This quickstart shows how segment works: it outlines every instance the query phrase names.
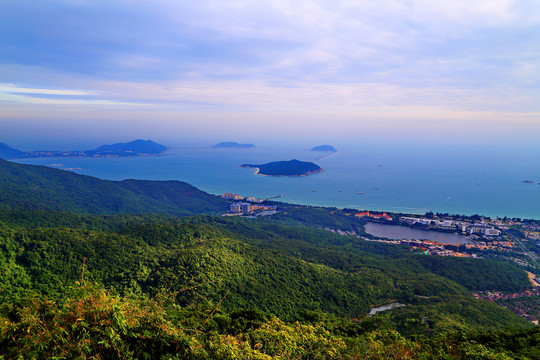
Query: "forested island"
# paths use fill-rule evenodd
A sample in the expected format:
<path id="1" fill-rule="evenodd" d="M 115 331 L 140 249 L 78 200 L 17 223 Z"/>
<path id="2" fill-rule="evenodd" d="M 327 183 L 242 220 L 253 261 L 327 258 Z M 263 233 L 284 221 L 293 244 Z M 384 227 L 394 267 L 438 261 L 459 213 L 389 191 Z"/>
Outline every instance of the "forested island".
<path id="1" fill-rule="evenodd" d="M 120 143 L 109 145 L 104 145 L 95 149 L 83 151 L 88 156 L 130 156 L 153 155 L 161 154 L 168 149 L 165 145 L 159 144 L 151 140 L 145 140 L 140 139 L 125 143 Z"/>
<path id="2" fill-rule="evenodd" d="M 257 165 L 251 164 L 244 164 L 240 167 L 249 168 L 257 168 L 256 174 L 262 175 L 273 176 L 305 176 L 317 173 L 324 171 L 324 170 L 314 163 L 301 161 L 295 159 L 288 161 L 280 161 Z"/>
<path id="3" fill-rule="evenodd" d="M 221 142 L 213 146 L 215 148 L 253 148 L 256 146 L 253 144 L 241 144 L 237 142 Z"/>
<path id="4" fill-rule="evenodd" d="M 103 145 L 95 149 L 85 150 L 81 151 L 77 150 L 71 151 L 47 150 L 35 151 L 21 151 L 10 147 L 0 142 L 0 158 L 5 159 L 27 158 L 48 157 L 128 157 L 135 156 L 158 155 L 163 153 L 168 149 L 165 145 L 159 144 L 151 140 L 146 140 L 139 139 L 126 143 L 118 143 L 110 145 Z"/>

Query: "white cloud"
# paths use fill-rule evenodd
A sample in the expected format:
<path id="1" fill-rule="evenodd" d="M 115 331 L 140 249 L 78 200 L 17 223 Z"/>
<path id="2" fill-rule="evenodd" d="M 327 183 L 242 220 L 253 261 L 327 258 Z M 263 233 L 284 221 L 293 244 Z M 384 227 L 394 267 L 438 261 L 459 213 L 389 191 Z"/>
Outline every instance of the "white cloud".
<path id="1" fill-rule="evenodd" d="M 0 84 L 0 92 L 12 94 L 32 94 L 53 95 L 70 96 L 93 95 L 97 93 L 90 91 L 73 90 L 57 89 L 47 89 L 29 88 L 19 87 L 13 84 Z"/>
<path id="2" fill-rule="evenodd" d="M 84 105 L 131 106 L 150 106 L 145 104 L 130 102 L 123 102 L 111 100 L 80 98 L 74 98 L 72 97 L 95 95 L 98 93 L 91 91 L 72 90 L 60 89 L 44 89 L 19 87 L 13 84 L 0 84 L 0 102 L 10 102 L 26 104 L 55 105 Z M 40 95 L 56 96 L 53 98 L 38 96 Z"/>

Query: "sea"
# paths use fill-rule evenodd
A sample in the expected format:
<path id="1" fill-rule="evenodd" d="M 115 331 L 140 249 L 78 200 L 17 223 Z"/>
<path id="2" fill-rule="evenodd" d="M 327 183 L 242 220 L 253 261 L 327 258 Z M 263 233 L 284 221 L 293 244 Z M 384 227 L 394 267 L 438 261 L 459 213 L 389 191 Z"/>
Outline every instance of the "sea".
<path id="1" fill-rule="evenodd" d="M 248 149 L 225 149 L 206 146 L 185 148 L 174 148 L 159 156 L 94 158 L 72 157 L 22 159 L 14 161 L 27 164 L 44 165 L 110 180 L 138 179 L 155 180 L 181 180 L 210 193 L 220 195 L 227 192 L 262 198 L 284 195 L 278 201 L 308 205 L 420 214 L 430 211 L 443 213 L 471 215 L 476 214 L 493 217 L 540 218 L 540 151 L 523 145 L 477 144 L 458 146 L 449 142 L 444 144 L 390 144 L 383 146 L 374 143 L 343 146 L 335 153 L 310 151 L 310 147 L 295 146 L 259 147 Z M 239 167 L 245 163 L 256 164 L 293 159 L 314 162 L 325 170 L 320 173 L 303 177 L 277 177 L 254 175 L 254 169 Z"/>

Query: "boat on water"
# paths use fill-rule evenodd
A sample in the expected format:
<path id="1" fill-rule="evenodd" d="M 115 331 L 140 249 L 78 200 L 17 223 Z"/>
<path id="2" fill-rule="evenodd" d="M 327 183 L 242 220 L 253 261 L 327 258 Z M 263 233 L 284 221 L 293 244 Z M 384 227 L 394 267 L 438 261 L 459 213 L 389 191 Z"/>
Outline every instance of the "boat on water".
<path id="1" fill-rule="evenodd" d="M 358 191 L 358 194 L 363 195 L 364 193 L 365 192 Z"/>

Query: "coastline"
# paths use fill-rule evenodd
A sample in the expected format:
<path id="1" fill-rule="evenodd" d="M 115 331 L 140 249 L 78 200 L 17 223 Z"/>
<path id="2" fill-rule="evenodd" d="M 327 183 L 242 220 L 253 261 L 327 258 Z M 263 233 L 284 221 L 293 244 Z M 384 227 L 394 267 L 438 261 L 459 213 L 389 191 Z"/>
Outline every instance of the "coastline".
<path id="1" fill-rule="evenodd" d="M 261 174 L 254 169 L 250 173 L 269 177 L 265 179 L 250 176 L 238 166 L 247 160 L 257 164 L 256 159 L 282 157 L 306 157 L 314 152 L 309 151 L 293 153 L 289 150 L 257 149 L 248 157 L 242 152 L 226 152 L 205 148 L 195 149 L 172 148 L 168 153 L 156 156 L 122 157 L 83 157 L 29 158 L 13 159 L 14 162 L 37 165 L 48 165 L 52 163 L 61 163 L 67 168 L 85 168 L 75 172 L 109 180 L 120 180 L 132 178 L 151 180 L 177 180 L 184 181 L 213 194 L 221 194 L 225 192 L 243 192 L 265 196 L 286 193 L 286 197 L 279 200 L 312 206 L 369 209 L 375 211 L 401 212 L 421 215 L 429 211 L 445 213 L 456 213 L 470 215 L 477 214 L 494 217 L 540 218 L 539 209 L 529 205 L 540 201 L 540 185 L 524 184 L 523 179 L 534 180 L 529 173 L 520 173 L 510 176 L 486 167 L 486 175 L 474 174 L 475 169 L 470 167 L 455 176 L 456 184 L 441 181 L 449 178 L 454 173 L 451 167 L 442 171 L 442 178 L 418 169 L 414 172 L 402 170 L 409 164 L 406 160 L 399 160 L 397 165 L 384 157 L 358 162 L 359 153 L 339 151 L 339 155 L 326 159 L 325 174 L 297 179 Z M 390 182 L 389 173 L 400 178 L 399 182 Z M 358 195 L 356 189 L 366 192 L 363 196 Z M 377 167 L 382 162 L 385 167 Z M 426 186 L 427 181 L 434 186 Z M 375 186 L 382 190 L 374 191 Z"/>
<path id="2" fill-rule="evenodd" d="M 9 159 L 9 161 L 19 161 L 27 159 L 35 159 L 56 158 L 77 158 L 75 159 L 83 158 L 81 159 L 90 158 L 127 158 L 144 157 L 148 157 L 169 156 L 173 154 L 167 153 L 151 154 L 143 153 L 140 154 L 126 155 L 117 155 L 113 154 L 101 155 L 74 155 L 76 154 L 70 155 L 46 155 L 26 156 L 18 158 Z"/>
<path id="3" fill-rule="evenodd" d="M 254 173 L 253 174 L 255 175 L 273 177 L 304 177 L 315 174 L 320 173 L 326 171 L 322 168 L 318 169 L 320 170 L 310 172 L 308 173 L 297 175 L 276 175 L 264 174 L 260 173 L 260 168 L 256 167 L 246 166 L 239 166 L 242 168 L 254 168 L 256 169 Z"/>

